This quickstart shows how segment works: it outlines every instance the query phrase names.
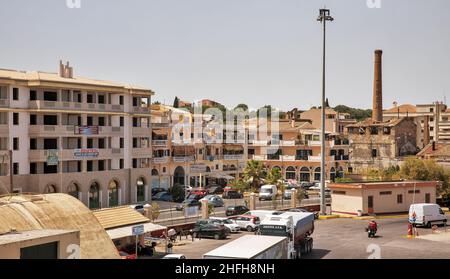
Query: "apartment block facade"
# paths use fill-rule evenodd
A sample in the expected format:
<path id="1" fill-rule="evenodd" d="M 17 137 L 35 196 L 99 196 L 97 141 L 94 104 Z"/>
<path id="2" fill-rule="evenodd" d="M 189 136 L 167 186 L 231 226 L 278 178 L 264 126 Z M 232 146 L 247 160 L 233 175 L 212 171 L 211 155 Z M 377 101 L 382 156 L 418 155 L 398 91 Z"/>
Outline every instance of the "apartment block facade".
<path id="1" fill-rule="evenodd" d="M 31 72 L 24 72 L 9 70 L 0 70 L 0 193 L 8 193 L 10 189 L 8 149 L 13 151 L 13 192 L 49 193 L 60 192 L 71 194 L 92 209 L 150 200 L 150 169 L 152 157 L 151 140 L 151 116 L 149 106 L 153 92 L 149 89 L 113 82 L 95 80 L 73 76 L 73 70 L 70 66 L 61 64 L 59 73 Z"/>

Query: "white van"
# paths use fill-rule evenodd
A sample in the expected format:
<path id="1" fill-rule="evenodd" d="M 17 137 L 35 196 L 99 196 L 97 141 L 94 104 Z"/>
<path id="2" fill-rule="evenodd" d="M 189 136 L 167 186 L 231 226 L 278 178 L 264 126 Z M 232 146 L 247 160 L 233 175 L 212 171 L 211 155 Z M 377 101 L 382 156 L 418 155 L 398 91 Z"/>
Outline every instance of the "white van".
<path id="1" fill-rule="evenodd" d="M 259 200 L 272 200 L 277 194 L 277 187 L 274 185 L 265 185 L 261 186 L 259 194 Z"/>
<path id="2" fill-rule="evenodd" d="M 413 224 L 417 224 L 425 226 L 430 227 L 434 224 L 445 224 L 447 221 L 445 214 L 442 210 L 439 205 L 435 204 L 430 204 L 423 203 L 419 204 L 411 204 L 409 212 L 409 222 Z"/>

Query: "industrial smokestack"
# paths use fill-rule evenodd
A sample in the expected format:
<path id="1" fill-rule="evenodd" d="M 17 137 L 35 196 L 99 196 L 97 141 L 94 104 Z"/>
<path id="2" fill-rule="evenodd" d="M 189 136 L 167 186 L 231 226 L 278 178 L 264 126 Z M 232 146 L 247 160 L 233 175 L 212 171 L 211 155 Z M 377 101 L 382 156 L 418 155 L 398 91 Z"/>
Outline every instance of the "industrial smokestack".
<path id="1" fill-rule="evenodd" d="M 382 50 L 376 50 L 375 52 L 374 71 L 374 75 L 373 98 L 373 105 L 372 120 L 375 122 L 382 122 L 383 117 L 382 112 L 383 107 L 382 102 Z"/>

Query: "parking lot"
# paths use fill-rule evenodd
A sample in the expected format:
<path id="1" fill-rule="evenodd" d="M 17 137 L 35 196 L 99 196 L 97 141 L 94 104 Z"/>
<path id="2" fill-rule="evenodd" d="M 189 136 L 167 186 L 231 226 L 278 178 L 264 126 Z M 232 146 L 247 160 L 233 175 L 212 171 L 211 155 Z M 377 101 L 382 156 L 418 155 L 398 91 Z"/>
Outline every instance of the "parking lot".
<path id="1" fill-rule="evenodd" d="M 368 238 L 364 229 L 369 221 L 363 220 L 357 220 L 346 218 L 338 218 L 340 219 L 322 220 L 315 222 L 315 231 L 313 235 L 314 241 L 314 250 L 308 255 L 303 257 L 307 259 L 365 259 L 372 256 L 388 259 L 448 259 L 450 256 L 450 234 L 444 234 L 445 227 L 439 227 L 440 234 L 432 234 L 431 229 L 423 228 L 419 228 L 419 237 L 410 239 L 406 238 L 407 232 L 407 220 L 403 218 L 387 219 L 377 220 L 379 228 L 376 238 Z M 185 254 L 188 259 L 201 259 L 203 254 L 237 238 L 250 233 L 242 232 L 237 234 L 233 234 L 225 240 L 202 239 L 187 243 L 181 246 L 175 246 L 173 252 L 178 253 Z M 428 239 L 434 239 L 434 241 Z"/>

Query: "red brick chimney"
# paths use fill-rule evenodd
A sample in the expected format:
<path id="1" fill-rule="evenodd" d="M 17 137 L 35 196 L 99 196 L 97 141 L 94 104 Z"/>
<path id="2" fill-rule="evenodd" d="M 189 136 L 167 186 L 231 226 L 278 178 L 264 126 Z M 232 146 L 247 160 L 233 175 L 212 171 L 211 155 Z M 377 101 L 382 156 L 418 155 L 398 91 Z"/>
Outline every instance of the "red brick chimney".
<path id="1" fill-rule="evenodd" d="M 374 72 L 373 97 L 373 105 L 372 120 L 375 122 L 382 122 L 383 120 L 383 115 L 382 108 L 383 110 L 382 99 L 382 50 L 375 50 Z"/>

